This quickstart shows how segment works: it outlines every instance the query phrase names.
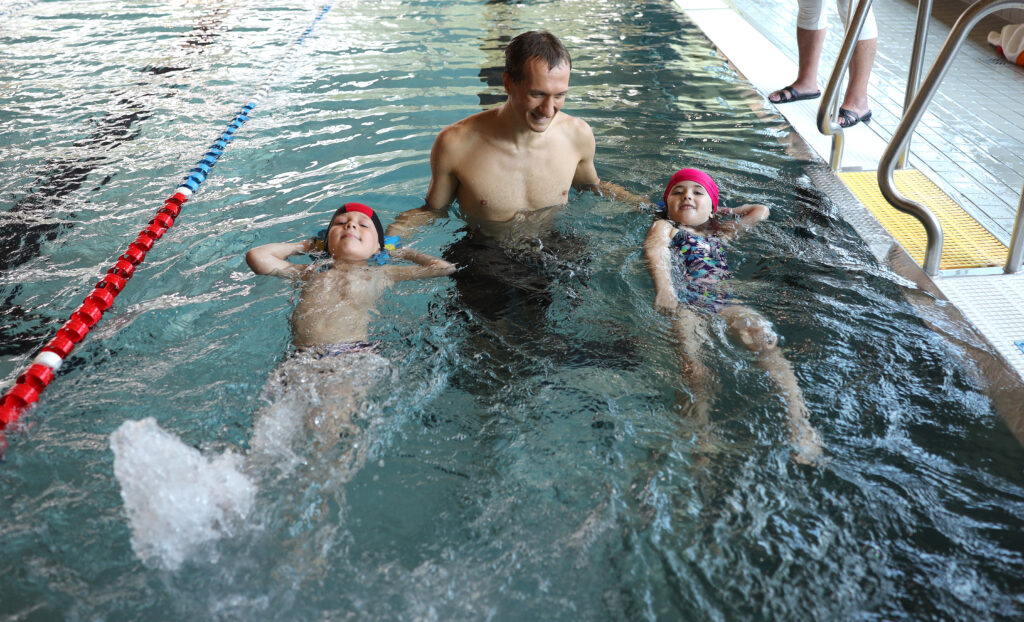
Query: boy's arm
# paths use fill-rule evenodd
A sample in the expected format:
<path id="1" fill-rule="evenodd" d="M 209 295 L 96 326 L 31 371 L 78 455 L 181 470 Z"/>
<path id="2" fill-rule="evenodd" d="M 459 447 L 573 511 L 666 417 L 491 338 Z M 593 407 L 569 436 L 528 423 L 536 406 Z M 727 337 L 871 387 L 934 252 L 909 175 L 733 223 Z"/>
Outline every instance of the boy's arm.
<path id="1" fill-rule="evenodd" d="M 676 310 L 679 304 L 671 278 L 669 245 L 673 230 L 672 224 L 665 220 L 658 220 L 651 226 L 645 240 L 644 249 L 649 271 L 655 288 L 655 308 L 660 312 L 668 314 Z"/>
<path id="2" fill-rule="evenodd" d="M 388 266 L 390 275 L 393 281 L 398 281 L 438 277 L 452 274 L 457 269 L 455 265 L 440 258 L 405 247 L 392 252 L 391 257 L 412 261 L 416 266 L 402 266 L 392 265 Z"/>
<path id="3" fill-rule="evenodd" d="M 252 248 L 246 254 L 246 262 L 255 274 L 268 275 L 288 278 L 298 276 L 307 266 L 290 262 L 286 259 L 294 255 L 308 252 L 312 249 L 313 239 L 294 243 L 271 243 Z"/>

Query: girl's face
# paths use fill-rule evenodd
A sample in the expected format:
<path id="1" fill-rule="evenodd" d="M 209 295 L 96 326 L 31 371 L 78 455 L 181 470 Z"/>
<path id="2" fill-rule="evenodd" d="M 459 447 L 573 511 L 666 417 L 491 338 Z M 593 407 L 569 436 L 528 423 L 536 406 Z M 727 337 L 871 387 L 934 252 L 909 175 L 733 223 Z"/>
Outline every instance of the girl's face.
<path id="1" fill-rule="evenodd" d="M 686 180 L 678 183 L 670 190 L 667 200 L 667 215 L 670 220 L 680 225 L 695 227 L 707 223 L 713 215 L 713 205 L 711 197 L 705 188 L 697 182 Z"/>

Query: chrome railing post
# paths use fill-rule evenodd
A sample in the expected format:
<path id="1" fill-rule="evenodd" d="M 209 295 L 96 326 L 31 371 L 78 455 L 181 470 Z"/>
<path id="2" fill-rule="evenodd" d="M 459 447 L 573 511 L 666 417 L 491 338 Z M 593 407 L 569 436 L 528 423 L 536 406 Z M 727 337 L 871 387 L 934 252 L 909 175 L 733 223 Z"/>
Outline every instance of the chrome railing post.
<path id="1" fill-rule="evenodd" d="M 965 10 L 957 20 L 925 78 L 921 88 L 907 108 L 880 160 L 878 174 L 879 189 L 886 200 L 897 209 L 914 216 L 924 224 L 928 238 L 923 270 L 930 276 L 937 276 L 942 252 L 943 238 L 941 226 L 933 213 L 926 207 L 902 195 L 894 186 L 893 171 L 897 157 L 909 144 L 909 140 L 949 67 L 953 58 L 969 32 L 981 19 L 995 11 L 1011 6 L 1024 6 L 1022 0 L 980 0 Z"/>
<path id="2" fill-rule="evenodd" d="M 846 32 L 844 40 L 818 109 L 817 118 L 817 125 L 820 132 L 825 135 L 833 138 L 830 160 L 830 165 L 833 170 L 838 170 L 841 162 L 844 143 L 843 130 L 841 126 L 833 120 L 836 106 L 838 102 L 839 86 L 848 68 L 865 20 L 873 0 L 860 0 Z"/>
<path id="3" fill-rule="evenodd" d="M 904 110 L 909 107 L 918 89 L 923 68 L 928 26 L 932 10 L 932 0 L 919 0 L 915 35 L 905 95 Z M 907 166 L 910 152 L 909 138 L 898 159 L 897 168 L 902 169 Z"/>
<path id="4" fill-rule="evenodd" d="M 1022 192 L 1018 208 L 1014 227 L 1011 239 L 1011 243 L 1004 272 L 1008 274 L 1013 274 L 1019 271 L 1022 266 L 1022 259 L 1024 259 L 1024 188 L 1022 188 Z"/>

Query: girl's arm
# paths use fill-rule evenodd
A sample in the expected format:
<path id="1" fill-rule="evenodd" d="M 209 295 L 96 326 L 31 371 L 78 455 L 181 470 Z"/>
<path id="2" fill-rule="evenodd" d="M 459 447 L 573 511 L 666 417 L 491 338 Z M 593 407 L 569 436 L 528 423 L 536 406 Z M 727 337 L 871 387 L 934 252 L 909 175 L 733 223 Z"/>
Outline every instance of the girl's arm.
<path id="1" fill-rule="evenodd" d="M 294 255 L 308 252 L 312 250 L 313 240 L 305 240 L 301 242 L 289 243 L 271 243 L 252 248 L 246 253 L 246 262 L 255 274 L 284 277 L 296 277 L 308 266 L 287 261 L 287 258 Z"/>
<path id="2" fill-rule="evenodd" d="M 446 276 L 451 274 L 457 269 L 455 265 L 440 258 L 417 251 L 407 247 L 402 247 L 390 253 L 392 257 L 411 261 L 418 265 L 412 266 L 401 266 L 389 265 L 389 275 L 394 281 L 398 281 Z"/>
<path id="3" fill-rule="evenodd" d="M 669 244 L 674 233 L 674 228 L 668 220 L 658 220 L 651 226 L 645 240 L 644 249 L 649 271 L 655 288 L 655 297 L 654 306 L 660 312 L 668 314 L 673 312 L 677 309 L 679 304 L 671 278 L 670 255 Z"/>
<path id="4" fill-rule="evenodd" d="M 767 206 L 760 204 L 747 204 L 734 208 L 721 208 L 720 211 L 724 214 L 733 214 L 741 217 L 734 223 L 735 229 L 729 232 L 731 238 L 754 226 L 769 217 L 770 211 Z"/>

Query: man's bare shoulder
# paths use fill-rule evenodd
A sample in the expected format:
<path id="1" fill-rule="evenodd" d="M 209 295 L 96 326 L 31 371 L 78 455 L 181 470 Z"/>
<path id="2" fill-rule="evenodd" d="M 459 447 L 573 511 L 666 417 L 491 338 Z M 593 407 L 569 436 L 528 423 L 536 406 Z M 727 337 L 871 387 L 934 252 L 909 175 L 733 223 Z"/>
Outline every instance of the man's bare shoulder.
<path id="1" fill-rule="evenodd" d="M 558 129 L 575 142 L 581 142 L 594 141 L 593 130 L 587 122 L 580 118 L 564 113 L 559 113 Z"/>
<path id="2" fill-rule="evenodd" d="M 486 110 L 469 116 L 445 127 L 439 133 L 437 139 L 448 144 L 462 141 L 486 131 L 494 125 L 496 118 L 496 110 Z"/>

